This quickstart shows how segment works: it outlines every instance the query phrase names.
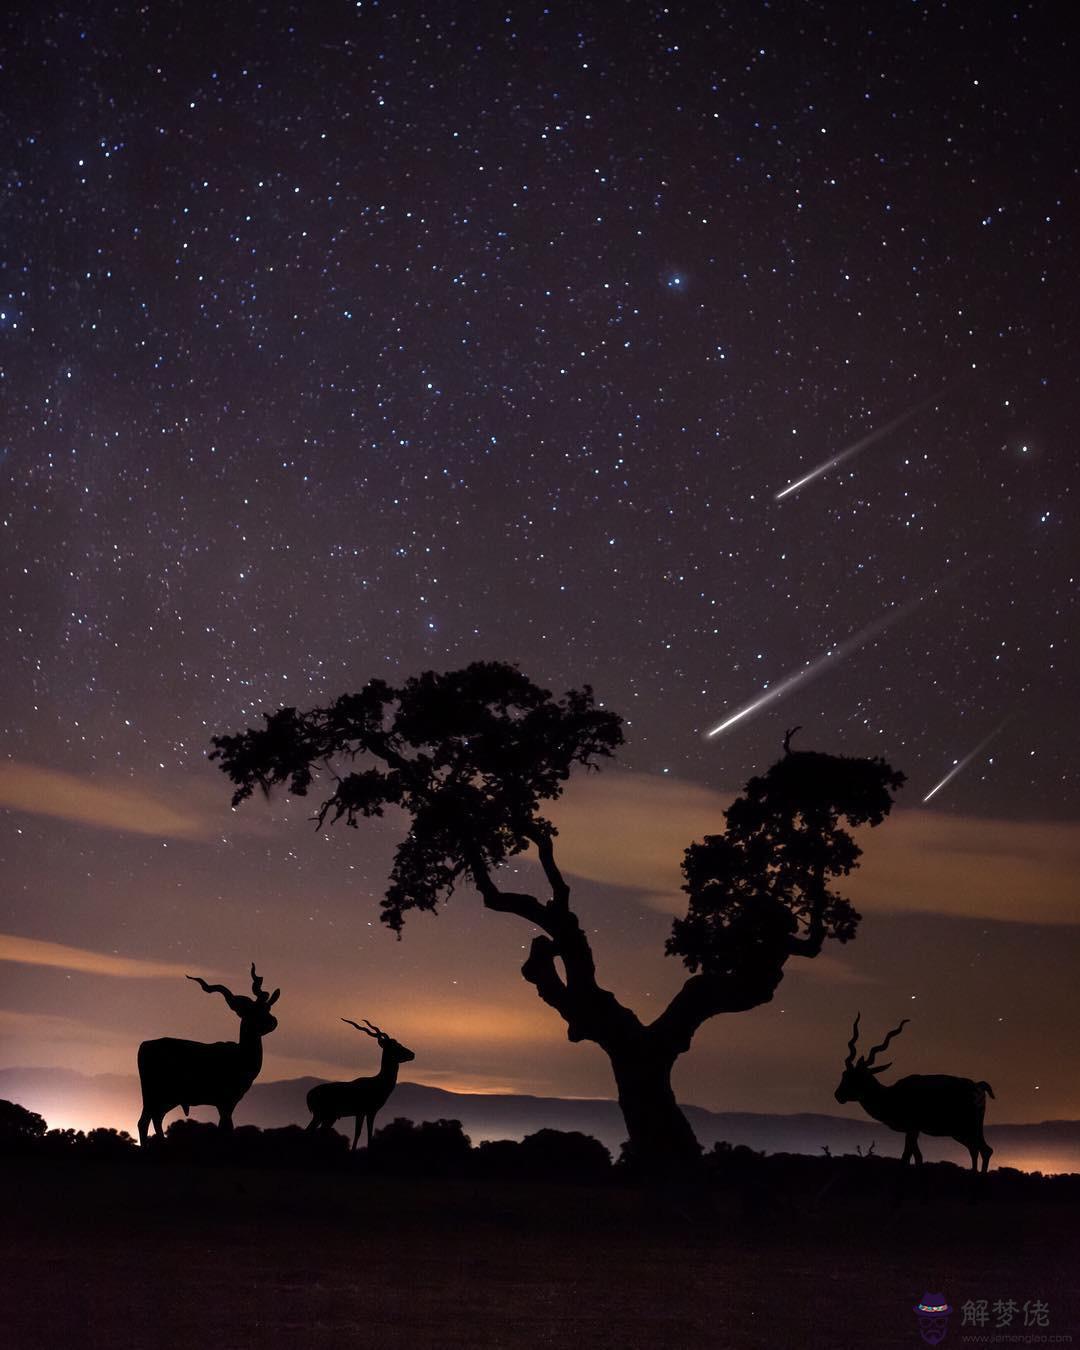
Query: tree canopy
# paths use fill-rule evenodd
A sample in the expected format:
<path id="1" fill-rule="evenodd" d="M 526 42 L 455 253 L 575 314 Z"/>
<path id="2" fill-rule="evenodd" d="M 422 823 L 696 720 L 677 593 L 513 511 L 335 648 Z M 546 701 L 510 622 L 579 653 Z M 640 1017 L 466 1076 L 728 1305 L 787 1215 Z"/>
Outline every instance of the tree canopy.
<path id="1" fill-rule="evenodd" d="M 686 849 L 683 867 L 689 901 L 687 916 L 675 920 L 666 948 L 691 970 L 727 974 L 749 963 L 782 961 L 788 955 L 815 955 L 827 937 L 846 943 L 854 937 L 860 916 L 849 901 L 827 888 L 830 879 L 851 873 L 863 851 L 841 825 L 879 825 L 892 808 L 892 794 L 905 780 L 881 758 L 858 758 L 789 750 L 764 775 L 753 777 L 725 814 L 726 830 Z"/>
<path id="2" fill-rule="evenodd" d="M 464 872 L 489 872 L 530 845 L 549 845 L 555 828 L 540 812 L 540 803 L 559 797 L 575 763 L 594 768 L 623 742 L 620 717 L 597 706 L 589 685 L 557 700 L 509 664 L 476 663 L 455 672 L 420 674 L 396 689 L 375 678 L 358 693 L 343 695 L 327 707 L 301 713 L 290 707 L 264 716 L 266 726 L 215 738 L 212 756 L 236 785 L 233 806 L 247 799 L 257 786 L 265 793 L 283 783 L 294 796 L 307 796 L 319 766 L 335 779 L 335 789 L 320 805 L 316 818 L 319 829 L 329 820 L 357 827 L 359 817 L 381 816 L 386 805 L 401 806 L 412 818 L 413 826 L 398 848 L 382 910 L 383 920 L 399 935 L 409 909 L 434 911 Z M 352 764 L 364 757 L 367 766 L 337 773 L 334 760 Z"/>

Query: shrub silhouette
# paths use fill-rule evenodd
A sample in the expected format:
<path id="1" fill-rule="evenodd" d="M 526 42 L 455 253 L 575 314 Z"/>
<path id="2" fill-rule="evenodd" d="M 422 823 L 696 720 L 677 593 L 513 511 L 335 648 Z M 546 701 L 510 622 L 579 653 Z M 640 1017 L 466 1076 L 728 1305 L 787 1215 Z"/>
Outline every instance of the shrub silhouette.
<path id="1" fill-rule="evenodd" d="M 348 1139 L 335 1131 L 327 1131 L 314 1134 L 299 1125 L 259 1130 L 249 1145 L 244 1132 L 255 1127 L 244 1127 L 236 1133 L 240 1136 L 238 1145 L 252 1161 L 261 1166 L 303 1169 L 342 1166 L 348 1161 L 349 1153 Z"/>
<path id="2" fill-rule="evenodd" d="M 40 1142 L 40 1151 L 47 1156 L 69 1158 L 74 1156 L 80 1143 L 86 1139 L 84 1133 L 71 1128 L 65 1129 L 49 1129 Z"/>
<path id="3" fill-rule="evenodd" d="M 47 1124 L 43 1117 L 15 1103 L 5 1100 L 0 1100 L 0 1152 L 22 1152 L 44 1137 L 47 1129 Z"/>
<path id="4" fill-rule="evenodd" d="M 77 1141 L 76 1146 L 79 1153 L 85 1157 L 103 1160 L 110 1160 L 134 1156 L 137 1149 L 136 1140 L 126 1131 L 120 1131 L 114 1128 L 95 1127 L 89 1131 Z"/>
<path id="5" fill-rule="evenodd" d="M 465 1135 L 460 1121 L 443 1119 L 417 1124 L 400 1116 L 376 1132 L 370 1150 L 370 1161 L 374 1170 L 428 1177 L 462 1175 L 467 1170 L 472 1151 L 470 1139 Z"/>
<path id="6" fill-rule="evenodd" d="M 187 1118 L 174 1121 L 169 1125 L 163 1138 L 169 1158 L 191 1162 L 219 1161 L 223 1154 L 223 1146 L 229 1142 L 218 1127 L 208 1122 Z"/>
<path id="7" fill-rule="evenodd" d="M 288 1169 L 314 1170 L 344 1165 L 348 1155 L 348 1140 L 333 1130 L 314 1135 L 297 1124 L 264 1130 L 252 1125 L 245 1125 L 223 1133 L 216 1125 L 191 1119 L 181 1119 L 170 1124 L 164 1140 L 164 1156 L 173 1161 L 208 1166 L 243 1166 Z"/>
<path id="8" fill-rule="evenodd" d="M 481 1176 L 493 1179 L 592 1182 L 606 1179 L 612 1171 L 611 1157 L 605 1146 L 593 1137 L 577 1131 L 565 1132 L 547 1128 L 525 1137 L 522 1141 L 503 1140 L 483 1142 L 477 1151 L 476 1170 Z"/>

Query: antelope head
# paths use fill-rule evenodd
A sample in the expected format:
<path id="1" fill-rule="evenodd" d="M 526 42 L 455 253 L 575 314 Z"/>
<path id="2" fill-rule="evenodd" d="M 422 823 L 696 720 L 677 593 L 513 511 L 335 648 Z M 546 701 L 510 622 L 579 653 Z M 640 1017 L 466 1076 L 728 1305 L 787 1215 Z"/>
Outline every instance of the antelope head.
<path id="1" fill-rule="evenodd" d="M 398 1064 L 413 1060 L 415 1056 L 414 1052 L 406 1048 L 365 1018 L 365 1026 L 346 1018 L 340 1019 L 376 1040 L 383 1052 Z"/>
<path id="2" fill-rule="evenodd" d="M 263 987 L 263 978 L 257 975 L 255 964 L 252 962 L 251 971 L 253 998 L 234 994 L 221 984 L 210 985 L 200 977 L 186 976 L 200 985 L 205 992 L 222 994 L 231 1010 L 240 1018 L 242 1025 L 261 1037 L 274 1031 L 279 1023 L 270 1011 L 280 996 L 280 989 L 275 989 L 273 994 L 267 994 Z"/>
<path id="3" fill-rule="evenodd" d="M 866 1056 L 855 1057 L 861 1015 L 857 1013 L 841 1079 L 835 1093 L 836 1100 L 840 1103 L 861 1099 L 874 1078 L 891 1067 L 891 1062 L 879 1065 L 874 1064 L 876 1055 L 887 1048 L 891 1040 L 900 1033 L 910 1019 L 904 1018 L 897 1027 L 889 1031 L 883 1042 L 872 1047 Z"/>

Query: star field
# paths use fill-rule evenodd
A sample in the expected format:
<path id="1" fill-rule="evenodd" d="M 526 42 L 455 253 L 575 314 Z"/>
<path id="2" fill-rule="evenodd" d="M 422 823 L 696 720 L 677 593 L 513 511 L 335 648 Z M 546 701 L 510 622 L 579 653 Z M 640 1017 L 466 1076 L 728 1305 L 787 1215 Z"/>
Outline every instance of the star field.
<path id="1" fill-rule="evenodd" d="M 816 749 L 885 755 L 908 775 L 911 807 L 1007 718 L 1003 731 L 927 803 L 927 810 L 1003 820 L 1075 821 L 1080 801 L 1074 742 L 1078 607 L 1075 41 L 1046 6 L 757 4 L 701 5 L 400 5 L 12 6 L 2 20 L 7 151 L 0 239 L 4 757 L 172 796 L 207 771 L 208 739 L 283 703 L 307 706 L 365 682 L 484 659 L 511 660 L 555 691 L 586 682 L 629 722 L 625 763 L 634 770 L 727 790 L 776 757 L 786 725 Z M 9 815 L 10 929 L 91 946 L 94 926 L 144 949 L 198 891 L 224 903 L 250 857 L 221 843 L 212 875 L 78 836 L 64 859 L 50 853 L 56 825 Z M 89 881 L 101 890 L 152 887 L 169 918 L 94 920 L 38 898 Z M 329 924 L 369 929 L 365 899 L 302 903 L 314 954 Z M 704 733 L 831 650 L 836 662 L 712 740 Z M 298 823 L 259 846 L 303 890 Z M 779 501 L 777 492 L 838 455 L 836 466 Z M 349 855 L 377 896 L 381 862 Z M 347 884 L 346 847 L 335 842 L 332 873 Z"/>

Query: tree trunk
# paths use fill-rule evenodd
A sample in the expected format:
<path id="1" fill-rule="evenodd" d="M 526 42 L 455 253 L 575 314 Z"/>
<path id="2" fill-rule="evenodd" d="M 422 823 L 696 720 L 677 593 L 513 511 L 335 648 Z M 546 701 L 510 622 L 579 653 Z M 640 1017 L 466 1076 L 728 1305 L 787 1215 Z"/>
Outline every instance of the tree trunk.
<path id="1" fill-rule="evenodd" d="M 628 1154 L 634 1166 L 651 1175 L 678 1174 L 692 1168 L 701 1157 L 701 1149 L 687 1118 L 677 1104 L 671 1084 L 674 1057 L 660 1052 L 642 1040 L 610 1055 L 618 1092 L 618 1098 L 628 1133 Z"/>
<path id="2" fill-rule="evenodd" d="M 534 938 L 522 972 L 543 1000 L 558 1011 L 566 1023 L 570 1041 L 592 1040 L 605 1051 L 611 1063 L 628 1137 L 629 1153 L 636 1168 L 653 1175 L 672 1175 L 684 1172 L 700 1158 L 701 1149 L 689 1123 L 677 1104 L 671 1085 L 671 1071 L 682 1048 L 668 1034 L 644 1027 L 636 1015 L 596 981 L 591 949 L 575 915 L 567 911 L 555 916 L 545 915 L 550 930 L 558 934 L 558 940 L 545 935 Z M 565 981 L 555 966 L 556 956 L 564 962 Z"/>

